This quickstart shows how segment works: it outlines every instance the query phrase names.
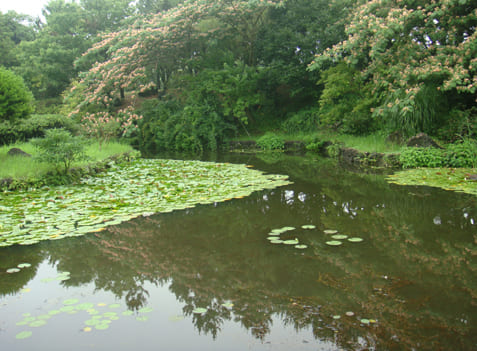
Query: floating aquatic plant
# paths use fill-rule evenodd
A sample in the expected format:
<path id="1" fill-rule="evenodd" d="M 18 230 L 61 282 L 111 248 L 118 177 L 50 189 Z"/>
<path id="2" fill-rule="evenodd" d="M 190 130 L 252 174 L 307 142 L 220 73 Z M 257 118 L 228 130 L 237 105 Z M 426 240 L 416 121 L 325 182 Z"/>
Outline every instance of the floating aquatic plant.
<path id="1" fill-rule="evenodd" d="M 340 234 L 336 234 L 331 236 L 333 239 L 340 240 L 348 238 L 348 235 Z"/>
<path id="2" fill-rule="evenodd" d="M 337 246 L 342 245 L 342 242 L 341 241 L 333 240 L 331 241 L 326 241 L 326 244 L 330 246 Z"/>
<path id="3" fill-rule="evenodd" d="M 195 314 L 202 314 L 208 311 L 207 310 L 206 308 L 197 307 L 199 308 L 195 308 L 192 312 Z"/>
<path id="4" fill-rule="evenodd" d="M 356 243 L 361 242 L 365 239 L 358 237 L 351 237 L 353 238 L 348 238 L 348 241 L 351 242 Z"/>
<path id="5" fill-rule="evenodd" d="M 209 204 L 223 201 L 227 199 L 247 196 L 256 191 L 275 188 L 279 186 L 290 184 L 287 176 L 265 174 L 257 170 L 253 170 L 241 165 L 194 161 L 141 159 L 126 165 L 114 165 L 109 171 L 90 178 L 84 179 L 77 185 L 49 187 L 27 191 L 6 192 L 0 195 L 0 248 L 17 244 L 26 245 L 35 244 L 44 240 L 54 240 L 101 231 L 108 226 L 118 224 L 143 215 L 147 216 L 153 213 L 164 213 L 196 206 L 198 204 Z M 281 228 L 286 231 L 291 229 Z"/>
<path id="6" fill-rule="evenodd" d="M 468 176 L 476 171 L 468 168 L 459 168 L 455 169 L 445 168 L 417 168 L 415 169 L 401 171 L 387 177 L 388 182 L 400 185 L 422 185 L 434 187 L 438 187 L 443 189 L 477 195 L 477 188 L 475 182 Z"/>
<path id="7" fill-rule="evenodd" d="M 304 229 L 314 229 L 317 227 L 313 225 L 302 225 L 301 228 Z"/>
<path id="8" fill-rule="evenodd" d="M 324 233 L 327 234 L 334 234 L 338 233 L 338 230 L 326 229 L 328 230 L 324 230 Z"/>

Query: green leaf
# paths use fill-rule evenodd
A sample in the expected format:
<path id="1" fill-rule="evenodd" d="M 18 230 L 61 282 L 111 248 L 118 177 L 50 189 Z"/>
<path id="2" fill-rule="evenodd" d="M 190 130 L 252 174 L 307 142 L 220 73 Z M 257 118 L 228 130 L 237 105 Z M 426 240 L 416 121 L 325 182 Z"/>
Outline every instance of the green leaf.
<path id="1" fill-rule="evenodd" d="M 343 242 L 334 240 L 332 241 L 326 241 L 326 244 L 330 246 L 338 246 L 343 244 L 341 243 Z"/>

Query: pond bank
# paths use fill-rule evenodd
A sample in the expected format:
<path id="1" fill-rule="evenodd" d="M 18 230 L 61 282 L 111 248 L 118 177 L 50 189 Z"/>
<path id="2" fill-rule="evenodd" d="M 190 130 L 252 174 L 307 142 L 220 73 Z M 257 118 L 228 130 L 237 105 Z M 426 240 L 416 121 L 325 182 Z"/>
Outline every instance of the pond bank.
<path id="1" fill-rule="evenodd" d="M 399 153 L 393 153 L 364 152 L 353 148 L 343 147 L 338 144 L 334 144 L 330 141 L 324 141 L 316 153 L 323 156 L 337 158 L 342 165 L 346 167 L 357 168 L 378 169 L 383 170 L 383 169 L 394 170 L 402 168 L 399 158 Z M 229 141 L 229 151 L 234 152 L 256 152 L 261 150 L 253 139 L 245 141 Z M 307 151 L 305 142 L 301 141 L 284 141 L 284 151 L 289 152 L 301 152 L 303 153 Z"/>
<path id="2" fill-rule="evenodd" d="M 83 177 L 88 177 L 96 175 L 110 169 L 115 164 L 119 164 L 132 161 L 140 157 L 140 152 L 135 150 L 134 150 L 110 156 L 103 160 L 82 166 L 71 168 L 66 175 L 53 171 L 49 172 L 43 176 L 38 177 L 20 178 L 15 178 L 9 177 L 0 179 L 0 191 L 9 191 L 32 188 L 48 185 L 63 185 L 66 183 L 73 183 Z"/>

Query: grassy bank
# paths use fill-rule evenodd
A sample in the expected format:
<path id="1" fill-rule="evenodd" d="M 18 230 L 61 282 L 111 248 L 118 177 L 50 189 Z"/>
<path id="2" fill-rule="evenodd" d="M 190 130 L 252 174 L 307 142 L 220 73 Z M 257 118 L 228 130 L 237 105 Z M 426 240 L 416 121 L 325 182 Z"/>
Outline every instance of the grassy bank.
<path id="1" fill-rule="evenodd" d="M 29 143 L 18 143 L 11 145 L 0 147 L 0 179 L 8 178 L 21 179 L 25 179 L 34 177 L 38 178 L 50 171 L 54 170 L 51 165 L 35 162 L 34 157 L 12 156 L 6 154 L 13 147 L 18 148 L 28 153 L 33 156 L 37 155 L 37 151 L 33 145 Z M 131 151 L 133 150 L 131 146 L 115 142 L 103 144 L 100 151 L 98 142 L 93 142 L 87 146 L 86 152 L 88 159 L 84 161 L 75 163 L 71 166 L 78 167 L 103 160 L 111 156 Z"/>

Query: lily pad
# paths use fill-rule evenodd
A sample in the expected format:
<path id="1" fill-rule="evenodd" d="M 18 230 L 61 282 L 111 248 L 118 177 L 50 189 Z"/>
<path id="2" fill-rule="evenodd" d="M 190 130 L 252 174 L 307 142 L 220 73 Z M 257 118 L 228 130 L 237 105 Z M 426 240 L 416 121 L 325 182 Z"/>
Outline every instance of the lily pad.
<path id="1" fill-rule="evenodd" d="M 100 330 L 105 330 L 109 328 L 109 324 L 104 323 L 100 323 L 100 324 L 95 325 L 95 329 Z"/>
<path id="2" fill-rule="evenodd" d="M 360 320 L 360 322 L 367 325 L 370 324 L 370 320 L 368 319 L 364 319 L 364 318 Z"/>
<path id="3" fill-rule="evenodd" d="M 198 307 L 199 308 L 195 308 L 192 312 L 195 314 L 202 314 L 208 311 L 207 310 L 206 308 L 202 308 Z"/>
<path id="4" fill-rule="evenodd" d="M 355 243 L 361 242 L 365 239 L 358 237 L 352 237 L 347 239 L 349 240 L 347 241 Z"/>
<path id="5" fill-rule="evenodd" d="M 10 268 L 5 271 L 10 274 L 20 272 L 20 269 L 18 268 Z"/>
<path id="6" fill-rule="evenodd" d="M 334 319 L 336 320 L 341 319 L 341 316 L 339 315 L 334 315 L 333 318 Z"/>
<path id="7" fill-rule="evenodd" d="M 314 229 L 317 227 L 314 225 L 302 225 L 301 228 L 304 229 Z"/>
<path id="8" fill-rule="evenodd" d="M 275 244 L 281 244 L 285 241 L 278 239 L 274 240 L 271 240 L 270 243 Z"/>
<path id="9" fill-rule="evenodd" d="M 336 234 L 331 236 L 333 239 L 340 240 L 348 238 L 348 235 L 340 234 Z"/>
<path id="10" fill-rule="evenodd" d="M 288 245 L 296 245 L 300 242 L 296 239 L 291 239 L 293 240 L 287 240 L 283 241 L 283 244 Z"/>
<path id="11" fill-rule="evenodd" d="M 20 268 L 27 268 L 31 267 L 31 264 L 29 263 L 21 263 L 20 265 L 19 263 L 17 267 Z"/>
<path id="12" fill-rule="evenodd" d="M 303 244 L 301 245 L 295 245 L 295 248 L 300 249 L 305 249 L 309 246 Z"/>
<path id="13" fill-rule="evenodd" d="M 338 233 L 338 230 L 334 230 L 328 229 L 323 231 L 325 232 L 323 233 L 328 234 L 334 234 Z"/>
<path id="14" fill-rule="evenodd" d="M 32 322 L 28 325 L 31 327 L 40 327 L 46 325 L 47 322 L 44 320 L 37 320 Z"/>
<path id="15" fill-rule="evenodd" d="M 337 246 L 342 245 L 342 242 L 341 241 L 333 240 L 331 241 L 326 241 L 326 244 L 330 246 Z"/>
<path id="16" fill-rule="evenodd" d="M 141 309 L 137 312 L 142 313 L 149 313 L 153 311 L 153 308 L 149 307 L 145 307 Z"/>
<path id="17" fill-rule="evenodd" d="M 28 338 L 32 336 L 32 332 L 30 331 L 24 331 L 22 332 L 21 332 L 16 335 L 16 339 L 24 339 Z"/>
<path id="18" fill-rule="evenodd" d="M 63 300 L 63 305 L 67 305 L 65 306 L 77 304 L 80 301 L 77 299 L 69 299 L 64 301 Z"/>

